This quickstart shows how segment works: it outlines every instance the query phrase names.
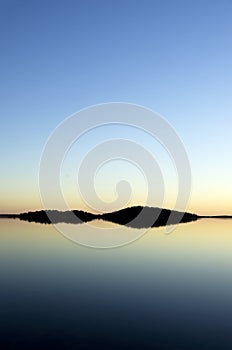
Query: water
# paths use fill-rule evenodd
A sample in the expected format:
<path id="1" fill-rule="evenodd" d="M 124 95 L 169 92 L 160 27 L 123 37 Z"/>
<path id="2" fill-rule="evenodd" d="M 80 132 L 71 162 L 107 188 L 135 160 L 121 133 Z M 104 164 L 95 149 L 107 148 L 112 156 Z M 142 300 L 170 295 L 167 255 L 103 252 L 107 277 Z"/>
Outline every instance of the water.
<path id="1" fill-rule="evenodd" d="M 232 328 L 232 220 L 205 219 L 186 224 L 180 224 L 172 234 L 165 236 L 163 228 L 153 228 L 144 236 L 133 243 L 123 247 L 108 250 L 87 248 L 73 243 L 57 232 L 52 226 L 2 219 L 0 223 L 0 341 L 2 349 L 141 349 L 232 349 Z M 82 224 L 80 230 L 87 229 Z"/>

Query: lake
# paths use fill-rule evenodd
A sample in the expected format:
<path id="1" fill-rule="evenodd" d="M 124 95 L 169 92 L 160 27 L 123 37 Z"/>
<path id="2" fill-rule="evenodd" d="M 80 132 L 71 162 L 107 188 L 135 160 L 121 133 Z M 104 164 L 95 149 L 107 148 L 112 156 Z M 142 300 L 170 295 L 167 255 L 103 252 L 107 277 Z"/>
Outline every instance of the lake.
<path id="1" fill-rule="evenodd" d="M 53 226 L 26 222 L 10 219 L 0 219 L 0 342 L 2 349 L 160 349 L 191 350 L 208 349 L 232 349 L 232 219 L 204 219 L 185 224 L 181 224 L 170 234 L 164 234 L 164 228 L 152 228 L 144 236 L 132 243 L 119 248 L 107 249 L 97 249 L 85 247 L 74 243 L 57 232 Z M 77 228 L 83 232 L 89 228 L 84 223 Z"/>

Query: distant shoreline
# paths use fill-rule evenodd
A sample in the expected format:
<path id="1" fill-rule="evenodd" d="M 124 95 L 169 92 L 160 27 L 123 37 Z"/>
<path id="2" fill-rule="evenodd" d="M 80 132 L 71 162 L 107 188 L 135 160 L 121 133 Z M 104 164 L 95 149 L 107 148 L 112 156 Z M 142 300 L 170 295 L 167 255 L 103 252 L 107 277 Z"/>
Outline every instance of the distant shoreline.
<path id="1" fill-rule="evenodd" d="M 0 214 L 0 219 L 8 218 L 9 219 L 19 219 L 25 221 L 45 224 L 58 223 L 64 223 L 79 224 L 96 220 L 103 220 L 130 227 L 138 228 L 153 227 L 157 227 L 181 223 L 185 223 L 194 221 L 205 218 L 218 219 L 232 219 L 232 215 L 201 215 L 185 212 L 181 212 L 173 210 L 150 207 L 135 206 L 108 213 L 100 214 L 94 214 L 80 210 L 65 211 L 51 210 L 45 211 L 45 210 L 15 214 Z"/>
<path id="2" fill-rule="evenodd" d="M 19 218 L 19 215 L 21 214 L 0 214 L 0 218 Z"/>

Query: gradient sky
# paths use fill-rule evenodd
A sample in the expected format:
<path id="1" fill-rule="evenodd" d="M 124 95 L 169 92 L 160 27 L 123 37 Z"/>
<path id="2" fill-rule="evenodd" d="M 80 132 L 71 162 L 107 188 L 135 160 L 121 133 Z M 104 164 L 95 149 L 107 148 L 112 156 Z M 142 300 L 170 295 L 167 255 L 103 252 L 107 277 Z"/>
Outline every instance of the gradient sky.
<path id="1" fill-rule="evenodd" d="M 193 180 L 192 195 L 189 209 L 198 213 L 232 213 L 232 164 L 231 160 L 232 140 L 232 23 L 231 19 L 232 5 L 231 0 L 210 0 L 109 1 L 83 1 L 57 1 L 1 0 L 0 5 L 0 90 L 1 102 L 0 107 L 1 125 L 0 132 L 1 154 L 1 177 L 0 212 L 10 212 L 41 208 L 38 185 L 38 166 L 43 147 L 53 129 L 65 118 L 83 108 L 103 102 L 120 101 L 143 105 L 163 115 L 174 128 L 183 141 L 191 163 Z M 133 201 L 139 203 L 140 199 L 138 194 Z"/>

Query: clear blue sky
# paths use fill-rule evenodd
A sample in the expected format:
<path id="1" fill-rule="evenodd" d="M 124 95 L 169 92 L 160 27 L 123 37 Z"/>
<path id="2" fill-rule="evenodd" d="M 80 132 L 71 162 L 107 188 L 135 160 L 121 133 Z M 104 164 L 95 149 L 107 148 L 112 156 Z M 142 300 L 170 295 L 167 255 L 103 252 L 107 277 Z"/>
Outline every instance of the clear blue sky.
<path id="1" fill-rule="evenodd" d="M 114 101 L 130 102 L 143 105 L 156 111 L 165 116 L 181 137 L 186 147 L 192 167 L 193 179 L 193 189 L 190 209 L 199 212 L 232 212 L 232 168 L 231 161 L 232 139 L 232 23 L 231 19 L 232 2 L 228 0 L 210 0 L 109 1 L 72 1 L 52 1 L 0 0 L 0 90 L 1 102 L 0 106 L 1 126 L 0 132 L 1 154 L 1 188 L 0 207 L 1 211 L 18 211 L 28 208 L 38 208 L 40 204 L 37 183 L 38 165 L 43 146 L 52 130 L 65 118 L 80 109 L 98 103 Z"/>

